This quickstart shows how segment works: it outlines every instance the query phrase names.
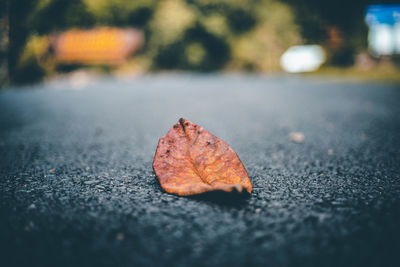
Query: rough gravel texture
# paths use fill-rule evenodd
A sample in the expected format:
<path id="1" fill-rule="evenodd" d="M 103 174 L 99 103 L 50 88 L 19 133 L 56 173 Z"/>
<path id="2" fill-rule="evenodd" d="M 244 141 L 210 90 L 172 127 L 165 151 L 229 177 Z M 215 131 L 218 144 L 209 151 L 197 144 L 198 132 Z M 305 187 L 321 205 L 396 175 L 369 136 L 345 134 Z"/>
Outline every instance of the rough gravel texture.
<path id="1" fill-rule="evenodd" d="M 7 90 L 0 93 L 0 266 L 10 266 L 400 266 L 400 88 L 396 85 L 315 80 L 289 76 L 276 77 L 213 75 L 187 75 L 173 74 L 117 79 L 103 77 L 93 81 L 82 78 L 64 79 L 17 90 Z M 179 197 L 162 192 L 152 169 L 152 161 L 158 140 L 181 117 L 193 121 L 229 143 L 238 154 L 249 172 L 254 188 L 250 198 L 238 199 L 226 196 L 195 198 Z M 290 142 L 289 135 L 296 132 L 302 133 L 305 138 L 302 142 Z"/>

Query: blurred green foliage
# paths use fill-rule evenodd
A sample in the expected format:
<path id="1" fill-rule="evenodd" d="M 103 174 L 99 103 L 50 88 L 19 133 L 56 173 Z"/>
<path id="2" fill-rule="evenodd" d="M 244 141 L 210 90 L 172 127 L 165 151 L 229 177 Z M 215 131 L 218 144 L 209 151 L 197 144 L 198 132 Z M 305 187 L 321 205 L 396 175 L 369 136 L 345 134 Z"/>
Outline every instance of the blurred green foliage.
<path id="1" fill-rule="evenodd" d="M 9 74 L 12 81 L 33 81 L 53 69 L 45 66 L 39 71 L 33 72 L 32 69 L 39 68 L 38 59 L 34 49 L 29 48 L 29 43 L 37 42 L 38 38 L 57 32 L 73 28 L 91 28 L 99 26 L 135 27 L 145 31 L 145 46 L 136 57 L 144 69 L 152 70 L 175 69 L 198 71 L 213 71 L 222 69 L 270 71 L 279 69 L 279 58 L 283 51 L 292 45 L 301 42 L 299 31 L 292 10 L 289 5 L 273 0 L 253 0 L 244 2 L 239 0 L 143 0 L 132 1 L 115 0 L 16 0 L 8 2 L 10 38 L 9 47 Z"/>
<path id="2" fill-rule="evenodd" d="M 142 69 L 150 70 L 177 69 L 195 71 L 235 70 L 244 71 L 279 71 L 279 58 L 286 49 L 294 44 L 323 43 L 326 38 L 326 29 L 330 26 L 338 27 L 348 40 L 341 49 L 332 54 L 330 62 L 336 64 L 350 64 L 355 52 L 366 48 L 366 30 L 363 20 L 364 7 L 369 0 L 355 1 L 280 0 L 137 0 L 133 1 L 119 0 L 9 0 L 2 5 L 1 19 L 8 21 L 7 29 L 1 31 L 8 31 L 8 50 L 2 54 L 7 54 L 8 66 L 8 76 L 12 82 L 30 82 L 39 79 L 44 75 L 67 68 L 57 67 L 51 60 L 43 61 L 32 46 L 42 43 L 49 34 L 73 28 L 92 28 L 98 26 L 134 27 L 145 32 L 145 46 L 135 57 L 135 61 L 140 63 Z"/>

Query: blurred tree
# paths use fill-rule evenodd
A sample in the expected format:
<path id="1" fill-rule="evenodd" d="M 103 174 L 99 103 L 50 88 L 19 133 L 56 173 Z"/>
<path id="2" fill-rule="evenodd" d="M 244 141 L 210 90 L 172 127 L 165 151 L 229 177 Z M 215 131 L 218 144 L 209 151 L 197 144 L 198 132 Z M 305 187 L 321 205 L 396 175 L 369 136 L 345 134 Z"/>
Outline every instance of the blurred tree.
<path id="1" fill-rule="evenodd" d="M 139 28 L 143 28 L 147 25 L 151 18 L 153 13 L 153 10 L 149 7 L 139 7 L 139 8 L 132 10 L 129 14 L 127 19 L 127 23 L 129 26 L 133 26 Z"/>
<path id="2" fill-rule="evenodd" d="M 254 0 L 246 2 L 235 0 L 220 0 L 216 1 L 206 0 L 166 0 L 157 6 L 152 23 L 151 37 L 149 44 L 154 68 L 174 68 L 196 70 L 214 70 L 227 67 L 231 69 L 243 70 L 268 71 L 279 69 L 279 59 L 281 54 L 290 46 L 300 42 L 297 27 L 294 22 L 293 12 L 289 6 L 273 0 Z"/>
<path id="3" fill-rule="evenodd" d="M 227 63 L 230 58 L 230 47 L 226 41 L 208 32 L 204 27 L 197 23 L 197 24 L 185 31 L 182 38 L 173 43 L 161 48 L 158 52 L 154 59 L 155 68 L 168 69 L 181 69 L 203 71 L 211 71 L 221 69 Z"/>
<path id="4" fill-rule="evenodd" d="M 364 21 L 365 11 L 368 4 L 374 4 L 397 3 L 399 0 L 364 0 L 352 1 L 342 0 L 330 1 L 308 0 L 282 0 L 293 6 L 296 16 L 296 21 L 301 27 L 301 34 L 305 43 L 312 43 L 325 44 L 328 51 L 329 58 L 328 64 L 339 65 L 349 65 L 353 63 L 355 54 L 367 48 L 367 28 Z M 331 36 L 333 32 L 339 33 L 340 37 L 343 41 L 340 48 L 330 43 L 335 36 Z"/>
<path id="5" fill-rule="evenodd" d="M 35 10 L 30 14 L 28 18 L 31 23 L 33 32 L 40 34 L 47 34 L 53 31 L 68 29 L 74 27 L 85 28 L 92 27 L 95 23 L 94 17 L 87 9 L 85 4 L 80 0 L 60 0 L 46 1 L 42 0 Z"/>
<path id="6" fill-rule="evenodd" d="M 36 1 L 26 0 L 8 0 L 7 4 L 8 18 L 9 23 L 8 24 L 9 28 L 8 33 L 9 37 L 8 48 L 7 54 L 8 54 L 7 62 L 8 60 L 8 72 L 9 78 L 11 82 L 16 82 L 21 80 L 21 74 L 18 62 L 21 54 L 23 50 L 28 38 L 32 30 L 28 22 L 28 18 L 31 13 L 34 9 L 36 5 Z"/>
<path id="7" fill-rule="evenodd" d="M 250 13 L 250 11 L 243 9 L 231 9 L 233 10 L 229 10 L 227 15 L 228 23 L 232 32 L 237 33 L 243 33 L 250 30 L 252 28 L 256 25 L 256 20 L 253 14 Z"/>
<path id="8" fill-rule="evenodd" d="M 11 82 L 16 83 L 24 83 L 37 81 L 42 78 L 45 72 L 38 63 L 32 50 L 24 51 L 27 45 L 29 38 L 34 34 L 47 34 L 57 30 L 67 29 L 73 27 L 89 27 L 93 25 L 94 21 L 92 17 L 81 0 L 43 0 L 39 1 L 23 0 L 8 0 L 9 39 L 8 52 L 8 71 Z"/>
<path id="9" fill-rule="evenodd" d="M 8 14 L 7 9 L 8 11 L 8 2 L 6 1 L 0 1 L 0 86 L 1 88 L 4 84 L 8 83 L 8 71 L 7 56 L 9 28 Z"/>
<path id="10" fill-rule="evenodd" d="M 247 1 L 235 0 L 138 0 L 132 1 L 118 0 L 8 0 L 2 3 L 1 17 L 7 17 L 9 28 L 8 34 L 9 38 L 7 55 L 9 75 L 13 81 L 31 80 L 44 74 L 37 62 L 33 42 L 40 45 L 46 36 L 52 33 L 73 28 L 90 28 L 99 26 L 135 27 L 145 31 L 145 46 L 139 55 L 140 62 L 151 69 L 177 69 L 203 71 L 209 71 L 222 69 L 262 71 L 274 71 L 280 69 L 279 60 L 282 53 L 289 47 L 296 44 L 309 43 L 324 44 L 328 50 L 330 64 L 345 65 L 351 64 L 355 53 L 366 48 L 366 27 L 364 21 L 364 11 L 367 3 L 387 3 L 396 1 L 373 0 L 347 1 L 341 0 L 324 2 L 315 0 L 251 0 Z M 51 68 L 44 67 L 46 73 Z"/>
<path id="11" fill-rule="evenodd" d="M 133 1 L 117 0 L 82 0 L 90 14 L 95 18 L 96 25 L 117 26 L 125 27 L 128 26 L 133 26 L 141 28 L 146 27 L 151 18 L 156 5 L 158 1 L 154 0 L 137 0 Z"/>

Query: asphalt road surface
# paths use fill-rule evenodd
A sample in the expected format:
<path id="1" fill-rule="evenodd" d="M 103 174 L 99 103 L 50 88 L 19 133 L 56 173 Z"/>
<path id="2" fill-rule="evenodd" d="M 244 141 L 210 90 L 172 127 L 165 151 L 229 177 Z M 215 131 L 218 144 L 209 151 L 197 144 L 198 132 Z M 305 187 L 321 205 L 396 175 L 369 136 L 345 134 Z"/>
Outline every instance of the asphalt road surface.
<path id="1" fill-rule="evenodd" d="M 392 84 L 370 83 L 304 78 L 297 76 L 196 75 L 180 74 L 91 79 L 81 74 L 75 76 L 15 90 L 6 90 L 0 93 L 0 266 L 14 266 L 400 266 L 400 87 Z M 195 198 L 174 196 L 162 191 L 152 169 L 152 162 L 157 142 L 180 117 L 193 121 L 229 143 L 245 164 L 254 187 L 251 197 L 221 195 Z M 300 132 L 306 137 L 302 143 L 295 143 L 287 137 L 294 132 Z"/>

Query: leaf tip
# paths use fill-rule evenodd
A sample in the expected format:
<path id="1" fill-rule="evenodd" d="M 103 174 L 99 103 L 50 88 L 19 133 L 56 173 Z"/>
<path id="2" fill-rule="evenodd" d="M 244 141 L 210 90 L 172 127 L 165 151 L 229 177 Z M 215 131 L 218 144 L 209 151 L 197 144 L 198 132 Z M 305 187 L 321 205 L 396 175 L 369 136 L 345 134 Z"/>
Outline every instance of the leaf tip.
<path id="1" fill-rule="evenodd" d="M 185 119 L 181 117 L 179 120 L 178 120 L 181 125 L 184 124 L 185 120 Z"/>

